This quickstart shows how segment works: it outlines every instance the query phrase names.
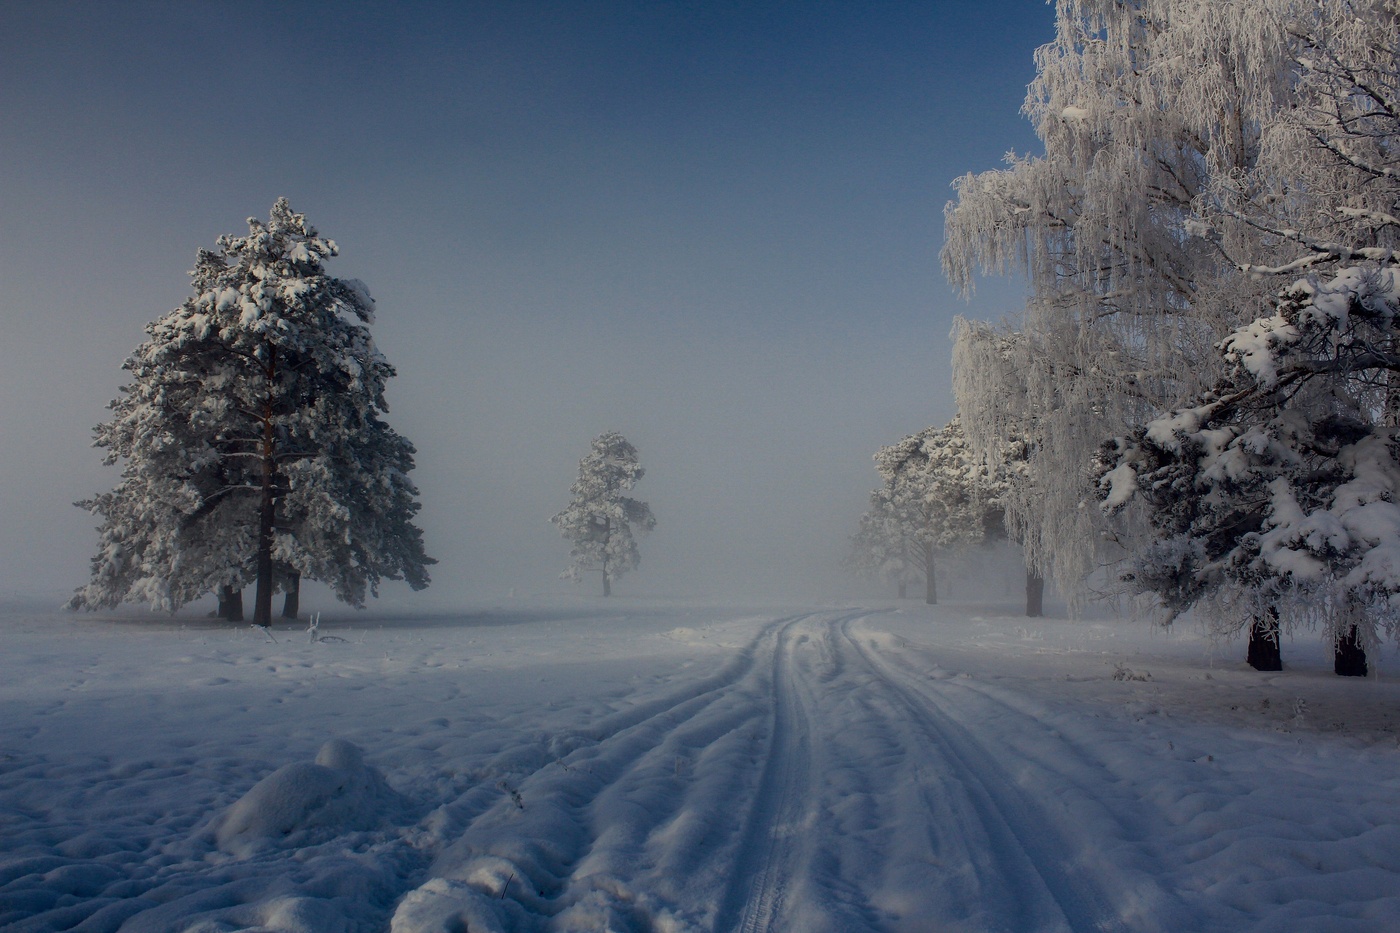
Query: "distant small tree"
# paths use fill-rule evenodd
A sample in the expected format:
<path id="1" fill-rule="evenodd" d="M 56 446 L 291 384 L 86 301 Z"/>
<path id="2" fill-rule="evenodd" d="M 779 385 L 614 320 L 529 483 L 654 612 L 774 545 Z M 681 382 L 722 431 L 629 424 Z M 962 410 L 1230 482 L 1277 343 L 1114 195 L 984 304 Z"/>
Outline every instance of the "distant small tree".
<path id="1" fill-rule="evenodd" d="M 918 581 L 922 576 L 923 550 L 915 528 L 902 515 L 896 503 L 896 493 L 892 483 L 888 483 L 870 493 L 870 509 L 861 516 L 858 531 L 851 538 L 847 564 L 859 575 L 895 583 L 899 598 L 905 598 L 908 586 Z"/>
<path id="2" fill-rule="evenodd" d="M 927 604 L 937 603 L 937 554 L 978 544 L 983 540 L 985 501 L 978 484 L 982 474 L 963 434 L 960 419 L 955 418 L 942 428 L 929 428 L 879 450 L 873 458 L 890 491 L 890 511 L 895 520 L 909 529 L 910 538 L 917 543 L 914 559 L 925 577 Z"/>
<path id="3" fill-rule="evenodd" d="M 640 560 L 634 531 L 645 533 L 655 528 L 655 519 L 647 503 L 623 495 L 644 475 L 635 447 L 618 432 L 607 432 L 594 439 L 589 454 L 580 461 L 578 478 L 571 488 L 572 500 L 567 508 L 552 517 L 551 521 L 572 544 L 570 568 L 561 576 L 578 581 L 584 572 L 598 571 L 602 573 L 603 596 L 611 596 L 611 582 L 622 574 L 636 568 Z"/>

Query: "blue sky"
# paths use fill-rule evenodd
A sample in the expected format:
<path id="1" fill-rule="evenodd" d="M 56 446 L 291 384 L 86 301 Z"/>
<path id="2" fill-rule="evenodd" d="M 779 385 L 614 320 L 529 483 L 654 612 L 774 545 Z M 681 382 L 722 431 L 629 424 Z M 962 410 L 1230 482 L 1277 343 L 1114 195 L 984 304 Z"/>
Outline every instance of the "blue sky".
<path id="1" fill-rule="evenodd" d="M 95 541 L 91 519 L 69 504 L 117 480 L 88 443 L 145 324 L 182 302 L 194 253 L 284 196 L 342 248 L 330 271 L 365 280 L 380 304 L 375 338 L 401 375 L 390 390 L 391 422 L 417 445 L 428 547 L 438 559 L 436 600 L 557 591 L 568 548 L 549 526 L 592 436 L 616 428 L 635 442 L 650 473 L 637 488 L 659 517 L 640 569 L 619 591 L 710 595 L 766 589 L 815 593 L 840 577 L 835 565 L 876 478 L 869 459 L 876 446 L 952 416 L 947 336 L 954 314 L 993 317 L 1016 309 L 1020 285 L 990 282 L 970 304 L 952 292 L 937 268 L 943 209 L 957 175 L 996 167 L 1006 150 L 1037 151 L 1033 132 L 1019 112 L 1037 46 L 1053 38 L 1053 10 L 1038 0 L 905 3 L 0 3 L 0 470 L 0 595 L 60 595 L 81 582 Z"/>

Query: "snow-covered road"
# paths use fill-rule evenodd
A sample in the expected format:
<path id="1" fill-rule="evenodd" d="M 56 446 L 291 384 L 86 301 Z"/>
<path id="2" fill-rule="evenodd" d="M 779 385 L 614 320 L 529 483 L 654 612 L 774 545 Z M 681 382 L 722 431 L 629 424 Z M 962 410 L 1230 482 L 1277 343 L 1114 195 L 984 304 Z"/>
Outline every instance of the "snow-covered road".
<path id="1" fill-rule="evenodd" d="M 975 607 L 890 606 L 761 612 L 669 604 L 572 602 L 440 616 L 324 624 L 339 642 L 283 630 L 278 641 L 196 620 L 181 624 L 10 614 L 0 622 L 0 926 L 18 931 L 491 931 L 805 931 L 1400 930 L 1400 754 L 1393 717 L 1400 694 L 1384 679 L 1338 682 L 1302 644 L 1288 672 L 1258 676 L 1189 633 L 1160 634 L 1129 623 L 1018 619 Z"/>

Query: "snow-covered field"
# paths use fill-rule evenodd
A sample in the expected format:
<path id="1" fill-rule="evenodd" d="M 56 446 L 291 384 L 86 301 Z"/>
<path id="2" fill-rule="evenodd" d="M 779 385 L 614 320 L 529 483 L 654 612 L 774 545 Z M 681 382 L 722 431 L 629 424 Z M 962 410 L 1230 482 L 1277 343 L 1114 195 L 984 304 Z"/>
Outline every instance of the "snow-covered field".
<path id="1" fill-rule="evenodd" d="M 709 931 L 1400 930 L 1400 689 L 1390 648 L 1366 681 L 1334 678 L 1319 644 L 1287 641 L 1283 674 L 1258 674 L 1242 665 L 1243 647 L 1117 621 L 1024 620 L 1008 606 L 888 604 L 747 610 L 690 604 L 583 599 L 510 603 L 440 615 L 328 614 L 314 643 L 302 627 L 281 626 L 274 636 L 193 617 L 92 617 L 12 610 L 0 616 L 0 927 L 12 931 L 494 931 Z"/>

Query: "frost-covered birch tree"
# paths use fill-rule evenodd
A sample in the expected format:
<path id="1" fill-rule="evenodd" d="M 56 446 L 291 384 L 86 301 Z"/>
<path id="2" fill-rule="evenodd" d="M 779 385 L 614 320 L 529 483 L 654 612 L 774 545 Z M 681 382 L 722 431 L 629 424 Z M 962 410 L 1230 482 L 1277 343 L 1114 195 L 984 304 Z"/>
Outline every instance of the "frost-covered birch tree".
<path id="1" fill-rule="evenodd" d="M 133 377 L 112 406 L 115 418 L 96 429 L 95 446 L 107 449 L 107 463 L 122 463 L 122 479 L 116 490 L 79 504 L 101 518 L 101 545 L 92 565 L 92 578 L 69 602 L 75 608 L 99 608 L 127 600 L 146 600 L 155 608 L 174 609 L 206 592 L 256 583 L 254 622 L 268 625 L 274 587 L 302 575 L 327 583 L 341 599 L 359 606 L 383 579 L 405 579 L 416 589 L 427 585 L 429 564 L 414 517 L 419 507 L 411 480 L 414 448 L 386 424 L 384 389 L 394 370 L 375 347 L 367 326 L 373 319 L 373 302 L 362 283 L 327 276 L 322 263 L 339 251 L 280 199 L 266 224 L 250 218 L 248 237 L 220 237 L 218 252 L 200 251 L 192 278 L 195 293 L 179 308 L 147 327 L 148 338 L 123 365 Z"/>
<path id="2" fill-rule="evenodd" d="M 1016 428 L 1028 428 L 1034 512 L 1013 500 L 1008 517 L 1025 529 L 1031 558 L 1073 596 L 1102 557 L 1106 537 L 1094 509 L 1090 461 L 1099 442 L 1187 401 L 1223 376 L 1227 365 L 1212 348 L 1237 327 L 1267 310 L 1271 297 L 1309 262 L 1336 269 L 1338 243 L 1355 248 L 1358 217 L 1382 211 L 1391 179 L 1371 156 L 1378 147 L 1374 127 L 1357 131 L 1355 116 L 1387 107 L 1370 96 L 1372 79 L 1382 79 L 1394 49 L 1394 15 L 1380 2 L 1285 0 L 1221 3 L 1210 0 L 1057 0 L 1057 39 L 1037 52 L 1037 75 L 1024 106 L 1046 148 L 1043 157 L 1012 157 L 1006 169 L 961 178 L 947 216 L 944 268 L 955 283 L 969 289 L 977 272 L 1024 271 L 1031 287 L 1025 313 L 1001 333 L 1018 405 L 1010 412 L 992 396 L 1007 389 L 1007 373 L 964 363 L 957 396 L 972 442 L 981 452 Z M 964 327 L 955 352 L 969 361 L 988 350 L 984 331 Z M 1375 169 L 1366 183 L 1362 171 L 1335 172 L 1347 160 Z M 1129 543 L 1144 529 L 1119 529 Z M 983 420 L 987 410 L 1010 418 Z"/>
<path id="3" fill-rule="evenodd" d="M 1029 401 L 1035 392 L 1051 393 L 1054 371 L 1036 369 L 1049 360 L 1030 351 L 1027 334 L 996 325 L 959 319 L 955 322 L 953 371 L 955 395 L 969 406 L 960 417 L 973 457 L 983 474 L 990 506 L 997 510 L 1002 532 L 1021 547 L 1026 569 L 1026 615 L 1034 617 L 1042 616 L 1045 579 L 1058 556 L 1062 570 L 1070 559 L 1084 560 L 1091 553 L 1086 550 L 1056 552 L 1055 545 L 1066 537 L 1092 534 L 1092 525 L 1079 510 L 1048 513 L 1039 488 L 1045 481 L 1034 467 L 1044 465 L 1036 459 L 1039 421 Z M 1074 565 L 1074 580 L 1088 575 L 1088 565 Z M 1027 383 L 1033 379 L 1044 384 L 1032 389 Z"/>
<path id="4" fill-rule="evenodd" d="M 550 519 L 571 543 L 571 565 L 562 577 L 578 581 L 584 572 L 601 572 L 603 596 L 610 596 L 612 581 L 638 566 L 639 556 L 636 534 L 652 531 L 656 523 L 648 503 L 622 495 L 645 475 L 635 447 L 618 432 L 606 432 L 593 440 L 590 451 L 579 463 L 578 478 L 571 488 L 572 499 L 568 507 Z"/>

